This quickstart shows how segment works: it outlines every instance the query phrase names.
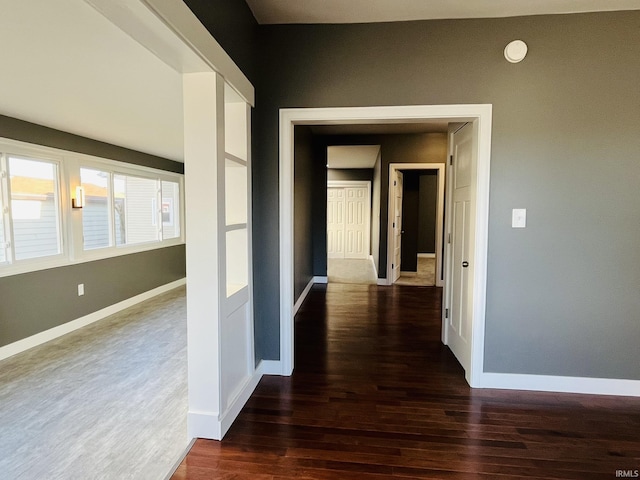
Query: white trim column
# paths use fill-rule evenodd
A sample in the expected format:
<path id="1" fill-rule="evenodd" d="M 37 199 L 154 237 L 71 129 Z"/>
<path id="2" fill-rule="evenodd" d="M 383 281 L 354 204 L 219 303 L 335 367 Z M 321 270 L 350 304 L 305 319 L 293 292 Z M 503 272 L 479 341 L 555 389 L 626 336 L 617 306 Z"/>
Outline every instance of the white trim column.
<path id="1" fill-rule="evenodd" d="M 218 99 L 224 98 L 224 81 L 217 73 L 187 73 L 183 77 L 185 167 L 185 181 L 186 225 L 188 240 L 186 247 L 187 286 L 188 389 L 189 406 L 188 417 L 188 437 L 221 439 L 220 419 L 220 377 L 219 272 L 218 218 L 220 214 L 216 191 L 218 172 L 218 158 L 224 157 L 224 110 L 218 107 Z"/>

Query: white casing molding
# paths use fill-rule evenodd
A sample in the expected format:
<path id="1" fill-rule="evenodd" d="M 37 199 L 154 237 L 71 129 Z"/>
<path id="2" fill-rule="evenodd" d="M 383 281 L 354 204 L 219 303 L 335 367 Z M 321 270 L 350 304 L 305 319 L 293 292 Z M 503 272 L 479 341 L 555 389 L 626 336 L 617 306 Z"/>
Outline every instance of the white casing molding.
<path id="1" fill-rule="evenodd" d="M 293 174 L 294 160 L 294 125 L 379 124 L 383 124 L 438 119 L 452 123 L 463 122 L 476 122 L 478 135 L 477 152 L 478 163 L 477 182 L 476 235 L 475 239 L 476 264 L 474 281 L 472 351 L 471 371 L 466 374 L 471 386 L 477 386 L 479 377 L 483 370 L 486 290 L 486 273 L 491 143 L 492 105 L 488 104 L 466 105 L 426 105 L 362 107 L 310 108 L 280 109 L 279 148 L 280 153 L 279 166 L 279 202 L 280 288 L 280 356 L 283 374 L 290 375 L 294 367 L 294 339 L 293 244 L 294 206 L 293 202 L 294 180 Z"/>
<path id="2" fill-rule="evenodd" d="M 479 377 L 477 387 L 484 388 L 537 391 L 571 393 L 603 395 L 630 396 L 640 397 L 640 380 L 615 379 L 559 376 L 483 372 Z"/>
<path id="3" fill-rule="evenodd" d="M 114 314 L 159 295 L 186 284 L 185 278 L 166 284 L 130 298 L 66 323 L 4 346 L 0 348 L 0 360 L 2 360 L 60 337 L 90 324 L 94 323 Z"/>
<path id="4" fill-rule="evenodd" d="M 444 229 L 445 189 L 445 163 L 391 163 L 389 166 L 389 172 L 387 228 L 387 273 L 388 282 L 392 282 L 393 275 L 389 275 L 392 271 L 394 246 L 393 229 L 393 216 L 388 213 L 394 210 L 394 199 L 390 192 L 393 192 L 393 183 L 397 171 L 412 170 L 433 170 L 437 171 L 436 233 L 436 240 L 435 244 L 436 252 L 443 252 L 442 244 Z M 444 260 L 443 255 L 431 254 L 432 258 L 436 258 L 436 265 L 435 284 L 439 287 L 444 286 L 440 274 Z M 418 254 L 418 258 L 419 256 L 428 254 Z"/>

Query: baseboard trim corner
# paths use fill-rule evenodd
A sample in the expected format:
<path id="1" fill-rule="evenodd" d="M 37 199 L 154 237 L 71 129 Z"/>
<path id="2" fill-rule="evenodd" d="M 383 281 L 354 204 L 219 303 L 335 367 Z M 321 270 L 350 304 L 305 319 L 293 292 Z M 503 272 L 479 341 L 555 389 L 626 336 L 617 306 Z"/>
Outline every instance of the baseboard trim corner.
<path id="1" fill-rule="evenodd" d="M 417 256 L 419 258 L 436 258 L 436 254 L 434 253 L 418 253 Z"/>
<path id="2" fill-rule="evenodd" d="M 282 375 L 282 363 L 278 360 L 262 360 L 258 366 L 258 369 L 260 369 L 263 375 Z"/>
<path id="3" fill-rule="evenodd" d="M 193 438 L 203 438 L 217 440 L 221 440 L 221 422 L 219 421 L 220 415 L 216 412 L 195 412 L 189 411 L 187 417 L 187 429 L 188 437 Z"/>
<path id="4" fill-rule="evenodd" d="M 328 283 L 328 277 L 324 276 L 313 276 L 309 281 L 305 288 L 294 305 L 293 312 L 294 317 L 304 301 L 309 293 L 309 292 L 313 285 L 317 283 L 320 284 L 324 284 Z"/>
<path id="5" fill-rule="evenodd" d="M 389 285 L 387 279 L 385 278 L 378 278 L 377 281 L 377 285 L 381 286 L 385 286 Z"/>
<path id="6" fill-rule="evenodd" d="M 160 286 L 99 310 L 79 318 L 60 325 L 7 345 L 0 347 L 0 361 L 12 356 L 48 342 L 105 318 L 142 302 L 186 284 L 186 278 L 183 278 Z"/>
<path id="7" fill-rule="evenodd" d="M 615 379 L 557 376 L 522 374 L 492 373 L 483 372 L 480 377 L 477 388 L 487 388 L 536 391 L 601 395 L 624 396 L 640 397 L 640 380 Z"/>

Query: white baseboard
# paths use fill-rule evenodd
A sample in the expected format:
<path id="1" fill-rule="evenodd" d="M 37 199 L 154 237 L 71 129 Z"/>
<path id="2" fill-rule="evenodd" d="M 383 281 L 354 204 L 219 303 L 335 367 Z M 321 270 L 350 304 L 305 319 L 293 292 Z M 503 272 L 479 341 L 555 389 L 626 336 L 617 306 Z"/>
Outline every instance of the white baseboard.
<path id="1" fill-rule="evenodd" d="M 220 439 L 221 440 L 227 432 L 254 391 L 263 375 L 261 364 L 259 364 L 252 375 L 247 379 L 236 396 L 226 410 L 221 416 L 219 421 Z"/>
<path id="2" fill-rule="evenodd" d="M 226 410 L 221 414 L 214 412 L 188 412 L 188 437 L 193 438 L 204 438 L 217 440 L 221 440 L 227 432 L 256 388 L 264 374 L 275 375 L 281 375 L 281 361 L 266 361 L 264 360 L 259 363 L 254 372 L 245 382 L 239 390 L 239 392 Z"/>
<path id="3" fill-rule="evenodd" d="M 418 253 L 417 256 L 419 258 L 436 258 L 436 254 L 434 253 Z"/>
<path id="4" fill-rule="evenodd" d="M 377 281 L 377 285 L 381 285 L 386 286 L 388 285 L 388 282 L 386 278 L 378 278 Z"/>
<path id="5" fill-rule="evenodd" d="M 44 331 L 13 343 L 0 347 L 0 360 L 2 360 L 62 336 L 83 327 L 96 322 L 130 307 L 176 288 L 186 284 L 186 277 L 179 280 L 166 284 L 130 298 L 104 308 L 95 312 Z"/>
<path id="6" fill-rule="evenodd" d="M 217 412 L 195 412 L 189 411 L 187 417 L 187 427 L 188 437 L 195 438 L 204 438 L 218 440 L 222 439 L 221 430 L 221 424 L 219 420 L 220 416 Z"/>
<path id="7" fill-rule="evenodd" d="M 309 281 L 305 288 L 300 295 L 297 301 L 295 302 L 293 310 L 293 315 L 295 315 L 298 311 L 308 294 L 314 283 L 314 278 L 312 277 Z"/>
<path id="8" fill-rule="evenodd" d="M 324 276 L 313 276 L 310 280 L 294 305 L 293 311 L 293 315 L 295 315 L 306 298 L 310 290 L 315 283 L 324 284 L 328 283 L 328 277 Z"/>
<path id="9" fill-rule="evenodd" d="M 640 397 L 640 380 L 613 379 L 555 376 L 520 374 L 492 373 L 483 372 L 480 376 L 477 388 L 488 388 L 520 390 L 572 393 Z"/>
<path id="10" fill-rule="evenodd" d="M 282 375 L 282 367 L 280 361 L 270 360 L 262 360 L 260 363 L 258 368 L 261 368 L 263 375 Z"/>

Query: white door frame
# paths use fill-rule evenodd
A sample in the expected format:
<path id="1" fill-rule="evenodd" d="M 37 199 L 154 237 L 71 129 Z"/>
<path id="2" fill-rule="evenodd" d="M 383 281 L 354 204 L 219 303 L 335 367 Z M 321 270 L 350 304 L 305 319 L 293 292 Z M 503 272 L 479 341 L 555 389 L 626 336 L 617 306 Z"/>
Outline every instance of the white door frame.
<path id="1" fill-rule="evenodd" d="M 472 323 L 472 336 L 471 371 L 467 373 L 467 380 L 472 387 L 481 386 L 484 358 L 484 345 L 489 199 L 492 114 L 492 104 L 471 104 L 467 105 L 427 105 L 367 107 L 306 108 L 281 109 L 279 119 L 279 232 L 280 274 L 280 370 L 282 375 L 291 375 L 294 367 L 294 294 L 293 289 L 294 271 L 293 267 L 294 185 L 294 125 L 374 124 L 407 123 L 438 119 L 452 122 L 473 122 L 477 133 L 477 179 L 476 230 L 474 247 L 476 262 L 475 266 Z"/>
<path id="2" fill-rule="evenodd" d="M 445 173 L 446 164 L 442 163 L 390 163 L 389 168 L 388 207 L 387 238 L 387 256 L 386 285 L 393 285 L 392 267 L 394 242 L 393 241 L 393 218 L 390 213 L 394 207 L 393 200 L 391 193 L 393 188 L 393 181 L 397 170 L 437 170 L 437 175 L 436 238 L 435 248 L 436 262 L 436 274 L 435 276 L 436 286 L 443 287 L 443 282 L 440 274 L 443 260 L 442 245 L 442 237 L 444 230 L 444 207 Z"/>
<path id="3" fill-rule="evenodd" d="M 367 198 L 368 200 L 366 214 L 366 223 L 365 228 L 367 233 L 365 236 L 365 249 L 367 253 L 367 258 L 371 257 L 371 213 L 371 191 L 372 193 L 371 181 L 361 180 L 327 180 L 327 188 L 361 187 L 367 187 Z"/>

